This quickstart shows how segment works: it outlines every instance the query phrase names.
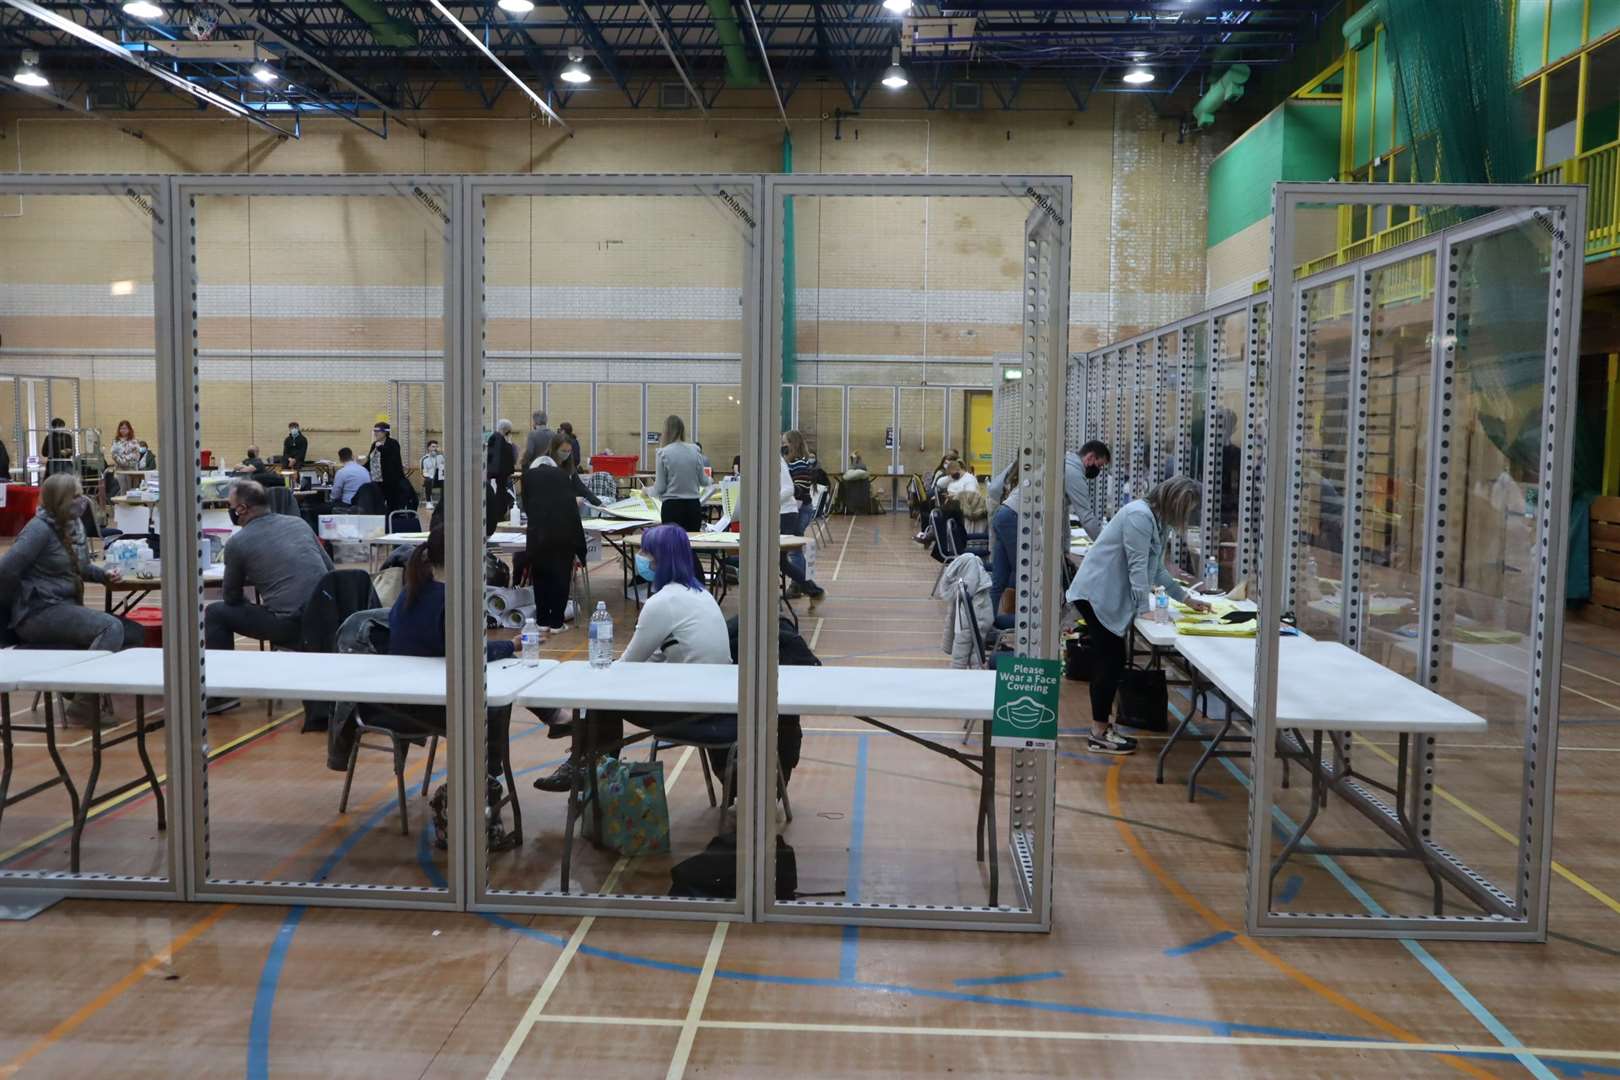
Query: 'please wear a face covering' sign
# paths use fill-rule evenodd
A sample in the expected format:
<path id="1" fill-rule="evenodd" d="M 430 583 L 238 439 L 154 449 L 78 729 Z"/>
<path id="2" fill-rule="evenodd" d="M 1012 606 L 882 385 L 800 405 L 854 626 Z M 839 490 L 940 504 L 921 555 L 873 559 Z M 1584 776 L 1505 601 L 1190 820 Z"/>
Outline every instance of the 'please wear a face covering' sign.
<path id="1" fill-rule="evenodd" d="M 997 658 L 997 675 L 992 726 L 992 742 L 994 746 L 1021 749 L 1054 749 L 1056 744 L 1062 661 L 1004 655 Z"/>

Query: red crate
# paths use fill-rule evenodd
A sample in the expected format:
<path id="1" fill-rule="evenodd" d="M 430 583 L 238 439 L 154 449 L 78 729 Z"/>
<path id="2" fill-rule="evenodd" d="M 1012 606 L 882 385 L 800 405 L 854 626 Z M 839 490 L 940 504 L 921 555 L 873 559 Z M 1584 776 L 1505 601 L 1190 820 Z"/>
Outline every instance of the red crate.
<path id="1" fill-rule="evenodd" d="M 160 608 L 142 606 L 129 611 L 124 617 L 141 625 L 145 632 L 144 648 L 161 648 L 163 632 L 162 627 L 162 612 Z"/>
<path id="2" fill-rule="evenodd" d="M 606 473 L 620 477 L 633 477 L 639 463 L 639 455 L 624 455 L 594 454 L 589 461 L 593 471 Z"/>

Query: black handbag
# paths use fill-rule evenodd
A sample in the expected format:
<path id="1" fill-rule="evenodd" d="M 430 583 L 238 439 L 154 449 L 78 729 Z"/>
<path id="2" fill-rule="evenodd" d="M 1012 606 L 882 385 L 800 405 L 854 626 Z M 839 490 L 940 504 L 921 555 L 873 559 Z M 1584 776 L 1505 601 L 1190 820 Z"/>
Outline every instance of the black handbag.
<path id="1" fill-rule="evenodd" d="M 1089 682 L 1093 663 L 1093 654 L 1086 637 L 1083 633 L 1065 642 L 1064 671 L 1065 678 L 1072 681 Z"/>
<path id="2" fill-rule="evenodd" d="M 1166 676 L 1164 670 L 1127 667 L 1122 674 L 1118 702 L 1118 723 L 1146 732 L 1165 732 L 1169 731 L 1168 714 L 1168 692 Z"/>

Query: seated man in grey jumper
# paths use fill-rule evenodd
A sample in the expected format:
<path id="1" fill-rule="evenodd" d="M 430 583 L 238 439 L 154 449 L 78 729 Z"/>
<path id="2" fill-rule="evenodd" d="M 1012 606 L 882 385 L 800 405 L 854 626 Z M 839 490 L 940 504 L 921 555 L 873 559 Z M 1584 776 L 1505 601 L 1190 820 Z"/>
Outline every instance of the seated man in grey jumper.
<path id="1" fill-rule="evenodd" d="M 209 605 L 203 615 L 206 648 L 232 650 L 238 634 L 288 648 L 301 642 L 303 610 L 322 578 L 333 569 L 333 563 L 303 518 L 272 514 L 264 487 L 253 480 L 233 483 L 227 500 L 232 521 L 241 528 L 226 544 L 224 556 L 223 600 Z M 248 603 L 244 590 L 251 585 L 257 592 L 257 603 Z M 210 701 L 210 711 L 221 711 L 227 703 Z"/>

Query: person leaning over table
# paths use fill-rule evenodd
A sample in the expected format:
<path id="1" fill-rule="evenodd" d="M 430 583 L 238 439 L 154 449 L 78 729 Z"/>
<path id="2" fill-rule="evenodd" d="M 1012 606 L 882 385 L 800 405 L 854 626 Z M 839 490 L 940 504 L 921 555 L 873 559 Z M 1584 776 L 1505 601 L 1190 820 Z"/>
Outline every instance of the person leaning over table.
<path id="1" fill-rule="evenodd" d="M 523 476 L 522 505 L 527 520 L 525 553 L 534 590 L 537 625 L 554 633 L 567 630 L 566 611 L 574 562 L 586 558 L 586 542 L 576 495 L 577 477 L 559 467 L 552 454 L 566 453 L 571 460 L 571 447 L 563 436 L 554 434 L 549 450 L 530 461 Z"/>
<path id="2" fill-rule="evenodd" d="M 232 483 L 227 500 L 232 523 L 241 527 L 225 544 L 222 601 L 209 604 L 204 613 L 204 636 L 207 649 L 234 650 L 237 635 L 269 642 L 272 646 L 291 647 L 301 643 L 303 610 L 323 577 L 335 568 L 309 525 L 300 517 L 272 513 L 264 486 L 252 480 Z M 208 712 L 220 712 L 237 705 L 235 699 L 209 701 Z M 256 590 L 258 603 L 247 603 L 245 589 L 250 586 Z"/>
<path id="3" fill-rule="evenodd" d="M 1149 609 L 1153 587 L 1162 585 L 1170 597 L 1198 611 L 1207 611 L 1210 605 L 1192 596 L 1169 574 L 1163 557 L 1171 534 L 1183 532 L 1199 516 L 1202 494 L 1200 484 L 1179 475 L 1157 484 L 1141 499 L 1126 504 L 1106 525 L 1088 551 L 1066 595 L 1079 606 L 1093 660 L 1090 686 L 1092 725 L 1087 748 L 1097 754 L 1131 754 L 1138 742 L 1117 732 L 1111 722 L 1114 701 L 1127 661 L 1126 639 L 1135 616 Z"/>
<path id="4" fill-rule="evenodd" d="M 1071 515 L 1078 518 L 1082 529 L 1091 540 L 1096 540 L 1103 530 L 1096 482 L 1101 472 L 1111 464 L 1111 448 L 1101 440 L 1089 440 L 1077 451 L 1069 451 L 1064 458 L 1064 517 L 1065 529 Z M 1000 499 L 991 519 L 992 609 L 1000 613 L 1002 594 L 1011 584 L 1017 555 L 1020 495 L 1015 461 L 990 481 L 989 489 L 992 499 Z M 1031 478 L 1038 478 L 1039 474 L 1032 471 Z"/>
<path id="5" fill-rule="evenodd" d="M 615 665 L 660 660 L 665 663 L 732 664 L 729 634 L 723 612 L 694 569 L 694 556 L 686 531 L 671 523 L 646 530 L 635 560 L 637 576 L 652 585 L 651 595 L 641 608 L 634 633 Z M 588 725 L 578 721 L 569 726 L 574 742 L 568 762 L 534 784 L 540 791 L 568 792 L 576 768 L 584 761 L 591 745 L 611 745 L 623 738 L 625 721 L 647 729 L 669 724 L 680 714 L 668 712 L 591 709 Z"/>
<path id="6" fill-rule="evenodd" d="M 287 435 L 284 440 L 282 451 L 283 462 L 286 467 L 297 470 L 308 460 L 308 439 L 303 435 L 299 421 L 289 421 Z"/>
<path id="7" fill-rule="evenodd" d="M 145 631 L 136 623 L 83 606 L 85 580 L 108 585 L 122 580 L 116 570 L 103 569 L 91 561 L 83 523 L 89 500 L 83 495 L 78 478 L 66 472 L 47 477 L 42 486 L 38 509 L 0 560 L 0 594 L 9 604 L 9 627 L 22 644 L 43 647 L 113 651 L 141 646 Z M 97 695 L 78 695 L 68 703 L 66 721 L 77 726 L 93 726 L 102 716 Z"/>

